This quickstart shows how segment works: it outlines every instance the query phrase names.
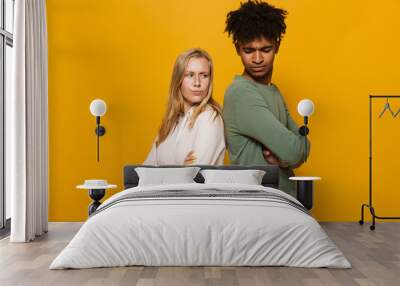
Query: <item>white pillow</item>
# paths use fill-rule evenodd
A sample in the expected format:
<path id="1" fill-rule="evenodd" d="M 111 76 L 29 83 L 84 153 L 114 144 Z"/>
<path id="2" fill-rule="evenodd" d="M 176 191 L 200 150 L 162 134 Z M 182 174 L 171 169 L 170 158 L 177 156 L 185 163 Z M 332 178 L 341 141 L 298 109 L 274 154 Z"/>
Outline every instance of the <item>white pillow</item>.
<path id="1" fill-rule="evenodd" d="M 195 183 L 194 179 L 201 168 L 197 167 L 192 167 L 170 168 L 156 168 L 136 167 L 135 170 L 139 177 L 138 186 L 153 185 L 177 184 L 190 183 Z"/>
<path id="2" fill-rule="evenodd" d="M 204 178 L 206 183 L 231 183 L 244 184 L 257 185 L 261 185 L 263 177 L 266 172 L 262 170 L 223 170 L 208 169 L 200 171 L 200 172 Z"/>

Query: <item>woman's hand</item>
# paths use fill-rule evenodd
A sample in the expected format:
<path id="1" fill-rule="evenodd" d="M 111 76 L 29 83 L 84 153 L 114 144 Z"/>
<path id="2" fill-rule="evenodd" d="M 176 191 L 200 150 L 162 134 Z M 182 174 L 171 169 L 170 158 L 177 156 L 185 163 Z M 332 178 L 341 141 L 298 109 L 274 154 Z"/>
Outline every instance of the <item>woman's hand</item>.
<path id="1" fill-rule="evenodd" d="M 263 155 L 265 159 L 269 164 L 273 165 L 277 165 L 282 168 L 287 168 L 288 166 L 288 164 L 281 162 L 277 156 L 271 152 L 268 148 L 264 147 L 263 150 Z"/>
<path id="2" fill-rule="evenodd" d="M 195 163 L 196 159 L 197 159 L 193 150 L 191 151 L 187 154 L 185 159 L 184 161 L 184 165 L 193 165 Z"/>

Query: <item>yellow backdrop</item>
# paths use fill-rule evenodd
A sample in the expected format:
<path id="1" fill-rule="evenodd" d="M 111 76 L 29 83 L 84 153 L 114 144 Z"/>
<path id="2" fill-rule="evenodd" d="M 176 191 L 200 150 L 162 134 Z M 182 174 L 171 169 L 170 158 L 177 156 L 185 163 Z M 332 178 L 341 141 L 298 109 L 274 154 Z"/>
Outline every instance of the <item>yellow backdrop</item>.
<path id="1" fill-rule="evenodd" d="M 51 221 L 81 221 L 87 219 L 87 207 L 90 201 L 86 192 L 74 187 L 89 178 L 103 178 L 118 185 L 118 189 L 108 192 L 107 196 L 122 189 L 122 172 L 124 164 L 142 163 L 149 150 L 164 112 L 172 66 L 177 55 L 188 48 L 202 47 L 213 56 L 215 67 L 215 99 L 222 104 L 224 91 L 236 73 L 241 73 L 242 67 L 230 39 L 223 33 L 227 11 L 239 8 L 239 1 L 199 1 L 87 0 L 83 1 L 61 0 L 47 0 L 49 66 L 50 172 L 50 203 L 49 216 Z M 273 0 L 272 4 L 288 10 L 287 31 L 276 61 L 273 80 L 284 94 L 292 115 L 300 125 L 301 119 L 296 110 L 297 102 L 304 98 L 312 98 L 317 108 L 310 121 L 312 148 L 308 162 L 297 170 L 295 174 L 321 176 L 323 180 L 316 183 L 314 216 L 321 221 L 355 221 L 359 219 L 359 205 L 368 199 L 368 94 L 400 94 L 400 38 L 399 1 L 362 1 Z M 400 119 L 377 118 L 384 101 L 374 103 L 375 136 L 374 140 L 375 204 L 379 215 L 400 215 L 400 187 L 398 162 L 400 158 L 400 152 L 397 147 L 400 142 Z M 89 103 L 96 98 L 104 99 L 108 106 L 107 114 L 101 119 L 107 133 L 101 140 L 101 163 L 96 162 L 95 118 L 89 113 Z M 396 109 L 400 107 L 399 99 L 390 101 Z"/>

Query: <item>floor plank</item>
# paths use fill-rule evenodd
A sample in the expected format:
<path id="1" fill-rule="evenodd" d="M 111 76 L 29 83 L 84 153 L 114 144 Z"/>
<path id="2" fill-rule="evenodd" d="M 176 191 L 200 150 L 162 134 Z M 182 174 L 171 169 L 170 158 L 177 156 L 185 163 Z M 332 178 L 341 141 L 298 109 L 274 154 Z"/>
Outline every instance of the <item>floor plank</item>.
<path id="1" fill-rule="evenodd" d="M 0 240 L 0 285 L 5 286 L 30 285 L 64 285 L 68 286 L 79 285 L 125 285 L 148 286 L 178 286 L 182 285 L 205 286 L 215 286 L 219 285 L 236 286 L 295 285 L 316 286 L 320 285 L 379 286 L 400 285 L 397 281 L 400 273 L 400 223 L 392 222 L 378 223 L 376 231 L 370 231 L 368 226 L 360 226 L 356 223 L 325 223 L 321 224 L 330 237 L 344 253 L 352 264 L 353 269 L 315 269 L 280 267 L 145 267 L 141 266 L 76 270 L 64 270 L 50 271 L 48 268 L 51 262 L 66 245 L 80 228 L 81 223 L 50 223 L 48 233 L 31 243 L 10 243 L 8 238 Z"/>

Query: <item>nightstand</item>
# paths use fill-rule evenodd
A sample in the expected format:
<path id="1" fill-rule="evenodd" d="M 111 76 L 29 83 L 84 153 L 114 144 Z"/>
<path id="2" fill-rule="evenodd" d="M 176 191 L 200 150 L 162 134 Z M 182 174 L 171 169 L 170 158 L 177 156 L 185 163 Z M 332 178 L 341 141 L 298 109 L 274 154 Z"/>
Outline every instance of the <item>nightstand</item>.
<path id="1" fill-rule="evenodd" d="M 106 190 L 111 188 L 115 188 L 118 186 L 116 185 L 110 184 L 105 180 L 85 180 L 84 184 L 83 185 L 79 185 L 75 188 L 82 189 L 87 189 L 90 197 L 93 201 L 89 206 L 88 209 L 89 217 L 93 212 L 97 211 L 96 210 L 101 204 L 100 200 L 104 197 Z"/>
<path id="2" fill-rule="evenodd" d="M 296 181 L 297 195 L 297 200 L 301 202 L 308 210 L 311 210 L 313 206 L 313 182 L 317 180 L 321 180 L 321 178 L 319 177 L 302 177 L 298 176 L 300 177 L 291 177 L 288 179 L 295 181 Z"/>

